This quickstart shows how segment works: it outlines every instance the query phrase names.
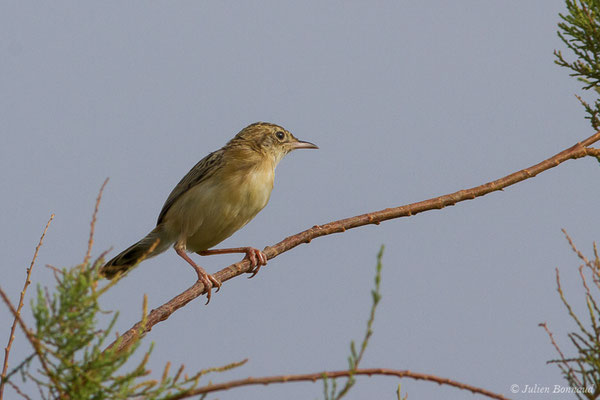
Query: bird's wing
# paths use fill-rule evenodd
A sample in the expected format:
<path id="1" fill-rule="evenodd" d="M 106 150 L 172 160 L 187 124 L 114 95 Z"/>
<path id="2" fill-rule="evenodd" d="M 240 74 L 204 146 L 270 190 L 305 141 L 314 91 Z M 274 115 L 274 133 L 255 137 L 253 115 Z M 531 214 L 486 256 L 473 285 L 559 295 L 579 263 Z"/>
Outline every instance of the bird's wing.
<path id="1" fill-rule="evenodd" d="M 223 164 L 223 150 L 218 150 L 212 153 L 211 153 L 199 161 L 181 180 L 172 191 L 168 197 L 160 213 L 157 222 L 157 226 L 161 223 L 167 212 L 176 201 L 186 192 L 192 187 L 204 181 L 214 174 Z"/>

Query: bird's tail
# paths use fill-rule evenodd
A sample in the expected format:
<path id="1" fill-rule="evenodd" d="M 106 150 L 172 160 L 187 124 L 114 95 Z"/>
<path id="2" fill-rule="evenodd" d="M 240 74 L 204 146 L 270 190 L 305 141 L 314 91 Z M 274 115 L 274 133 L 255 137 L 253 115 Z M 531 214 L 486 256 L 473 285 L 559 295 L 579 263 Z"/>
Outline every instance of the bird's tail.
<path id="1" fill-rule="evenodd" d="M 161 227 L 158 226 L 142 239 L 128 248 L 106 263 L 100 270 L 101 275 L 108 279 L 113 279 L 118 273 L 122 274 L 140 262 L 146 259 L 157 255 L 167 250 L 171 243 L 163 238 L 161 238 Z"/>

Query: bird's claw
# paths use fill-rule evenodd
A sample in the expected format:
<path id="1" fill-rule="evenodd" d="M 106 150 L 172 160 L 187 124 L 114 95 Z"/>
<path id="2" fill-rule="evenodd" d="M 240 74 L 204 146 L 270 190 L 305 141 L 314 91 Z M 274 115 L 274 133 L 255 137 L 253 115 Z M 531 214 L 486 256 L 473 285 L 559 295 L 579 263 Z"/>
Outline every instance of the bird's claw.
<path id="1" fill-rule="evenodd" d="M 222 283 L 212 275 L 208 274 L 204 272 L 203 274 L 199 273 L 198 274 L 198 281 L 200 281 L 207 290 L 207 300 L 206 305 L 210 303 L 211 297 L 211 292 L 213 287 L 217 287 L 216 292 L 220 290 Z"/>
<path id="2" fill-rule="evenodd" d="M 215 292 L 218 292 L 220 289 L 222 285 L 220 281 L 212 275 L 208 275 L 208 278 L 212 284 L 213 288 L 214 287 L 216 286 L 217 288 Z"/>
<path id="3" fill-rule="evenodd" d="M 259 271 L 261 267 L 267 264 L 267 258 L 264 252 L 259 250 L 255 248 L 248 248 L 245 258 L 249 259 L 252 267 L 248 272 L 252 274 L 249 279 L 253 278 Z"/>

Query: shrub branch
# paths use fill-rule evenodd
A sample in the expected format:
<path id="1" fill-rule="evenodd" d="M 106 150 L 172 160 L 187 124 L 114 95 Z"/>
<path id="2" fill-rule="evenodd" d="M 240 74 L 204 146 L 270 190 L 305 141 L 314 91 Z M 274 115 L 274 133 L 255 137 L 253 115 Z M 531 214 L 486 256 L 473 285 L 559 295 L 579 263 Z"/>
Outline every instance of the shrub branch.
<path id="1" fill-rule="evenodd" d="M 315 373 L 264 377 L 257 378 L 251 377 L 244 379 L 231 381 L 219 384 L 212 384 L 195 389 L 186 393 L 171 397 L 164 400 L 178 400 L 208 393 L 227 390 L 238 387 L 256 385 L 265 385 L 277 383 L 282 383 L 304 381 L 317 381 L 325 378 L 332 379 L 346 377 L 353 375 L 365 375 L 369 376 L 378 375 L 394 376 L 398 378 L 407 378 L 432 382 L 442 385 L 446 385 L 469 391 L 476 394 L 480 394 L 494 399 L 507 400 L 507 398 L 499 394 L 477 387 L 449 379 L 433 375 L 414 372 L 407 370 L 397 370 L 381 368 L 372 368 L 368 369 L 357 369 L 353 371 L 346 370 L 338 371 L 327 371 Z"/>
<path id="2" fill-rule="evenodd" d="M 5 354 L 2 372 L 0 376 L 0 400 L 3 398 L 4 384 L 5 386 L 8 366 L 8 360 L 13 341 L 14 341 L 16 327 L 19 322 L 20 317 L 20 313 L 24 303 L 24 299 L 27 289 L 31 282 L 31 274 L 40 249 L 43 243 L 43 241 L 51 222 L 54 218 L 56 216 L 52 213 L 44 229 L 37 246 L 36 246 L 33 258 L 27 271 L 24 286 L 20 294 L 19 302 L 15 312 L 13 323 L 11 327 L 8 343 L 5 349 Z"/>
<path id="3" fill-rule="evenodd" d="M 600 131 L 586 139 L 535 165 L 490 182 L 468 189 L 463 190 L 415 203 L 368 213 L 332 222 L 322 225 L 316 225 L 311 228 L 287 238 L 272 246 L 265 247 L 264 252 L 269 260 L 303 243 L 307 243 L 316 238 L 371 224 L 377 225 L 382 222 L 392 219 L 411 216 L 425 211 L 442 209 L 462 201 L 474 199 L 495 191 L 502 190 L 507 187 L 533 177 L 570 159 L 578 159 L 588 156 L 597 157 L 598 149 L 588 147 L 600 140 Z M 151 311 L 145 323 L 138 322 L 131 328 L 120 336 L 118 340 L 112 343 L 109 348 L 117 344 L 119 351 L 130 345 L 138 335 L 142 335 L 151 330 L 154 325 L 169 318 L 176 311 L 207 291 L 201 281 L 196 283 L 161 306 Z M 242 260 L 217 272 L 214 276 L 223 283 L 241 274 L 253 272 L 249 260 Z"/>

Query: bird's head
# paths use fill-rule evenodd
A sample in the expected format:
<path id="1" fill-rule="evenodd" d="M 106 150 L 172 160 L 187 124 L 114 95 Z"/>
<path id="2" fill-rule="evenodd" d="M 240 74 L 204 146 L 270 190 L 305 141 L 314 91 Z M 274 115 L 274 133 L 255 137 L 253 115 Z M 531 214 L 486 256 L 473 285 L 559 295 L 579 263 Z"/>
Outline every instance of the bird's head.
<path id="1" fill-rule="evenodd" d="M 298 149 L 319 149 L 315 144 L 297 139 L 294 135 L 282 127 L 275 124 L 263 122 L 258 122 L 248 126 L 239 132 L 225 147 L 244 152 L 248 150 L 256 153 L 261 157 L 267 157 L 274 162 L 274 166 L 287 154 L 293 150 Z"/>

